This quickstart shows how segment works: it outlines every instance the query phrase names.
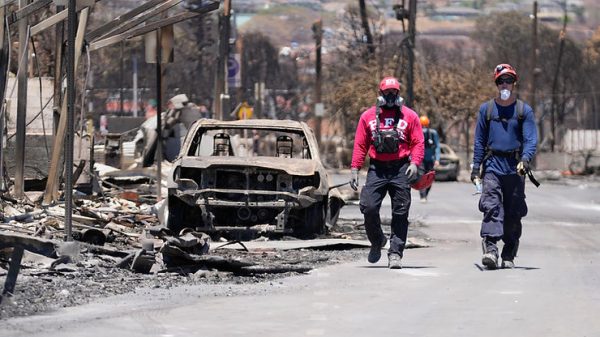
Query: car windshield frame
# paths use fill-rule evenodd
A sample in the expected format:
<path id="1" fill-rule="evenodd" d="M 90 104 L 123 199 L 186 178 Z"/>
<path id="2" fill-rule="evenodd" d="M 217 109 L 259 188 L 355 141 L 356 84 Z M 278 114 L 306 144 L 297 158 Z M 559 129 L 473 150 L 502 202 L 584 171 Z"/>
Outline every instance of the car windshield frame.
<path id="1" fill-rule="evenodd" d="M 313 160 L 315 156 L 309 137 L 302 129 L 283 128 L 259 126 L 219 125 L 202 126 L 197 129 L 185 152 L 185 156 L 200 157 L 218 156 L 242 158 L 255 157 L 271 157 Z"/>

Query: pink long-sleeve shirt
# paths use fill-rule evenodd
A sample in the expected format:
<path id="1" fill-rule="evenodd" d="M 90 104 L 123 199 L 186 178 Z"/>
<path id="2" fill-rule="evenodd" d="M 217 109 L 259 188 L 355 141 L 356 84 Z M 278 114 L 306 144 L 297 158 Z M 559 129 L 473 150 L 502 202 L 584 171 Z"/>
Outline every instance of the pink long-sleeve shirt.
<path id="1" fill-rule="evenodd" d="M 399 124 L 394 122 L 396 113 L 395 109 L 389 109 L 382 107 L 380 115 L 380 130 L 392 129 L 397 126 L 397 130 L 401 140 L 398 153 L 377 153 L 373 144 L 373 134 L 376 129 L 376 108 L 373 106 L 362 113 L 356 131 L 351 166 L 351 168 L 355 168 L 360 169 L 364 163 L 367 153 L 371 159 L 382 161 L 389 161 L 410 158 L 411 163 L 417 164 L 417 166 L 421 164 L 424 156 L 424 138 L 423 133 L 417 113 L 411 109 L 405 106 L 402 107 L 402 114 Z"/>

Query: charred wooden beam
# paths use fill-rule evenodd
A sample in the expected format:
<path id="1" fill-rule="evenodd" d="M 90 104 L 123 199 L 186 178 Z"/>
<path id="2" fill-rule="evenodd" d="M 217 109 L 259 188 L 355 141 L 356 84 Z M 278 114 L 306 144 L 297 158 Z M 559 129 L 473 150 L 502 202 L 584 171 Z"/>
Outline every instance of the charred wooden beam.
<path id="1" fill-rule="evenodd" d="M 119 26 L 124 24 L 131 19 L 140 14 L 150 9 L 163 2 L 165 0 L 151 0 L 129 11 L 124 14 L 119 16 L 111 21 L 86 34 L 86 40 L 91 41 L 104 35 L 108 33 Z"/>
<path id="2" fill-rule="evenodd" d="M 6 296 L 12 296 L 15 287 L 18 274 L 20 270 L 20 265 L 24 251 L 23 247 L 15 247 L 11 256 L 8 273 L 5 282 L 4 288 L 2 294 L 0 297 L 0 304 L 3 297 Z"/>
<path id="3" fill-rule="evenodd" d="M 27 5 L 16 11 L 7 16 L 7 20 L 9 25 L 10 25 L 22 19 L 27 17 L 33 13 L 45 7 L 50 5 L 54 0 L 39 0 Z"/>
<path id="4" fill-rule="evenodd" d="M 39 33 L 61 22 L 67 18 L 67 10 L 62 10 L 56 14 L 51 16 L 48 18 L 31 27 L 30 31 L 31 35 L 34 35 Z"/>
<path id="5" fill-rule="evenodd" d="M 58 182 L 60 157 L 63 148 L 65 137 L 65 133 L 67 121 L 67 108 L 66 95 L 64 95 L 62 104 L 59 125 L 53 143 L 53 148 L 47 183 L 43 201 L 44 204 L 49 204 L 56 200 L 58 192 Z M 84 39 L 84 33 L 87 26 L 87 20 L 89 12 L 89 8 L 84 8 L 80 14 L 79 26 L 77 32 L 75 47 L 76 52 L 74 66 L 77 69 Z"/>
<path id="6" fill-rule="evenodd" d="M 67 18 L 67 10 L 62 10 L 57 13 L 51 16 L 31 27 L 30 31 L 31 35 L 35 35 L 61 22 Z M 80 3 L 78 2 L 76 9 L 79 13 L 83 8 L 90 7 L 90 3 L 86 2 Z M 94 3 L 102 0 L 93 0 Z"/>
<path id="7" fill-rule="evenodd" d="M 95 254 L 107 255 L 111 256 L 124 258 L 131 254 L 135 254 L 135 252 L 128 251 L 124 251 L 101 246 L 98 246 L 82 242 L 79 242 L 80 246 L 84 248 L 87 252 Z"/>
<path id="8" fill-rule="evenodd" d="M 213 5 L 207 7 L 201 12 L 181 12 L 168 18 L 162 19 L 138 28 L 130 30 L 130 31 L 99 40 L 90 44 L 90 51 L 100 49 L 128 39 L 134 38 L 145 34 L 160 28 L 167 26 L 192 18 L 202 15 L 218 8 L 218 3 L 213 3 Z"/>
<path id="9" fill-rule="evenodd" d="M 0 3 L 0 8 L 3 8 L 10 5 L 16 1 L 17 0 L 5 0 L 1 5 Z"/>
<path id="10" fill-rule="evenodd" d="M 98 36 L 97 40 L 101 38 L 103 39 L 123 33 L 141 24 L 157 15 L 162 13 L 179 4 L 183 0 L 170 0 L 165 2 L 144 14 L 127 21 L 126 22 L 105 34 Z"/>
<path id="11" fill-rule="evenodd" d="M 255 274 L 276 274 L 292 272 L 301 273 L 306 273 L 312 270 L 313 268 L 307 266 L 289 265 L 256 265 L 254 266 L 241 267 L 243 268 L 237 273 L 250 275 Z"/>
<path id="12" fill-rule="evenodd" d="M 19 39 L 18 58 L 19 69 L 17 77 L 18 94 L 17 103 L 16 133 L 15 142 L 15 166 L 14 189 L 14 196 L 18 199 L 24 198 L 24 172 L 25 164 L 24 160 L 25 154 L 26 130 L 27 103 L 28 77 L 27 71 L 29 59 L 28 50 L 28 18 L 26 16 L 19 21 L 18 30 Z M 26 0 L 19 0 L 19 6 L 21 10 L 29 7 Z"/>
<path id="13" fill-rule="evenodd" d="M 20 247 L 31 252 L 49 257 L 56 257 L 56 251 L 55 242 L 47 239 L 37 238 L 27 235 L 12 233 L 0 232 L 0 248 L 15 247 Z"/>
<path id="14" fill-rule="evenodd" d="M 100 49 L 128 39 L 134 38 L 145 34 L 163 27 L 171 25 L 192 18 L 202 15 L 215 10 L 219 8 L 219 2 L 213 2 L 200 9 L 202 10 L 191 12 L 187 11 L 178 13 L 170 17 L 159 20 L 138 28 L 127 31 L 123 30 L 125 26 L 103 36 L 90 44 L 90 51 Z M 144 16 L 143 19 L 146 20 L 161 12 L 157 12 L 155 13 L 148 13 L 148 16 Z M 113 35 L 118 31 L 124 31 L 116 35 Z"/>

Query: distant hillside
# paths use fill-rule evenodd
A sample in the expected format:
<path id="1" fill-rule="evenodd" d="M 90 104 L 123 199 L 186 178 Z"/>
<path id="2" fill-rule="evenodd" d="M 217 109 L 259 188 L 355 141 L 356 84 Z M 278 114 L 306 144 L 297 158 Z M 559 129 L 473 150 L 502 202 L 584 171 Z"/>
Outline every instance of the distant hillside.
<path id="1" fill-rule="evenodd" d="M 260 32 L 269 37 L 275 45 L 280 46 L 290 45 L 291 42 L 296 42 L 300 44 L 310 43 L 313 39 L 312 24 L 321 16 L 322 12 L 306 7 L 283 5 L 281 6 L 275 6 L 261 11 L 255 14 L 250 20 L 240 27 L 238 27 L 241 33 L 250 32 Z"/>

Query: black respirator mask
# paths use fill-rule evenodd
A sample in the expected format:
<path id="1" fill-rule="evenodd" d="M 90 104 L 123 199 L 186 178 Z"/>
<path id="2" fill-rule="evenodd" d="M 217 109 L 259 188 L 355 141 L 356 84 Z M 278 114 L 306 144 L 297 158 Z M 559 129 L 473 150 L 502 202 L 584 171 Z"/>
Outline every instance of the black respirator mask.
<path id="1" fill-rule="evenodd" d="M 399 94 L 390 93 L 386 95 L 377 96 L 377 106 L 381 107 L 385 106 L 386 107 L 391 108 L 395 106 L 400 107 L 402 107 L 403 103 L 403 98 L 398 95 Z"/>

